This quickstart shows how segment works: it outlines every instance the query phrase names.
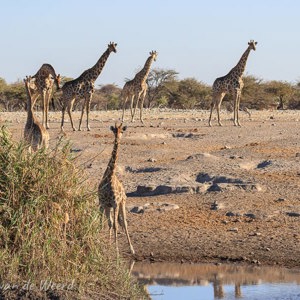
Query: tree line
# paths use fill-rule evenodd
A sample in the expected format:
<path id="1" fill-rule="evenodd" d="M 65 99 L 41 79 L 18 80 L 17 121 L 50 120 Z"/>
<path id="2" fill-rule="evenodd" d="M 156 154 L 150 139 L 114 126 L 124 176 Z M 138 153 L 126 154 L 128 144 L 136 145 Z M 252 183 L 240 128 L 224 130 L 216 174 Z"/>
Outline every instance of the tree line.
<path id="1" fill-rule="evenodd" d="M 178 74 L 175 70 L 169 69 L 152 69 L 149 74 L 147 81 L 148 87 L 148 92 L 144 104 L 146 108 L 161 107 L 176 109 L 209 109 L 210 107 L 212 86 L 206 84 L 193 78 L 178 80 Z M 300 109 L 300 82 L 293 84 L 283 81 L 265 81 L 252 75 L 248 75 L 243 77 L 244 85 L 241 101 L 242 105 L 250 109 L 260 110 L 265 109 Z M 4 78 L 0 78 L 0 111 L 18 111 L 26 109 L 26 94 L 23 81 L 18 81 L 11 84 L 7 84 Z M 111 110 L 122 109 L 123 103 L 122 104 L 121 93 L 122 89 L 114 84 L 107 84 L 96 87 L 91 106 L 91 110 Z M 61 92 L 54 92 L 50 110 L 60 110 L 61 106 L 59 100 Z M 226 95 L 223 101 L 223 107 L 230 110 L 233 102 L 230 95 Z M 81 109 L 82 101 L 77 100 L 74 106 L 74 110 Z M 63 77 L 62 84 L 72 78 Z M 38 101 L 36 105 L 38 110 L 41 106 L 41 101 Z"/>

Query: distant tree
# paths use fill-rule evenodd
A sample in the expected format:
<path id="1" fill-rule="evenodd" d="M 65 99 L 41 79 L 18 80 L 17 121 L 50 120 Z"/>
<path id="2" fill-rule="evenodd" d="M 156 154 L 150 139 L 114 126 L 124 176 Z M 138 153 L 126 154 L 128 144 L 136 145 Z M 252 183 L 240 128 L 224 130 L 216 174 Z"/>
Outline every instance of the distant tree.
<path id="1" fill-rule="evenodd" d="M 200 82 L 193 78 L 186 78 L 188 79 L 181 80 L 179 83 L 177 93 L 177 102 L 180 106 L 181 108 L 185 108 L 190 109 L 195 107 L 202 108 L 208 108 L 209 106 L 209 101 L 211 93 L 211 88 L 201 82 Z"/>
<path id="2" fill-rule="evenodd" d="M 166 98 L 167 87 L 170 82 L 172 82 L 176 81 L 178 73 L 174 70 L 170 69 L 152 69 L 149 74 L 147 81 L 148 86 L 148 90 L 146 102 L 148 107 L 152 107 L 166 102 L 161 100 Z"/>
<path id="3" fill-rule="evenodd" d="M 61 85 L 62 86 L 67 82 L 72 80 L 75 79 L 71 77 L 61 76 L 60 86 Z"/>
<path id="4" fill-rule="evenodd" d="M 120 103 L 121 99 L 120 100 L 121 89 L 117 86 L 114 84 L 108 84 L 104 85 L 100 85 L 100 88 L 95 90 L 95 94 L 93 98 L 93 109 L 97 109 L 98 110 L 103 109 L 107 110 L 118 109 L 120 108 L 122 104 Z"/>
<path id="5" fill-rule="evenodd" d="M 7 90 L 7 85 L 5 79 L 1 78 L 0 79 L 0 111 L 5 110 L 6 108 L 6 100 L 4 95 L 6 88 Z"/>
<path id="6" fill-rule="evenodd" d="M 8 84 L 3 93 L 3 94 L 6 105 L 6 110 L 9 111 L 19 110 L 26 107 L 26 100 L 27 98 L 23 81 L 18 81 L 14 83 L 9 85 Z"/>
<path id="7" fill-rule="evenodd" d="M 259 108 L 266 99 L 266 94 L 263 87 L 263 80 L 252 75 L 248 75 L 243 77 L 244 86 L 242 91 L 241 102 L 242 106 L 249 108 L 255 109 L 259 109 Z"/>
<path id="8" fill-rule="evenodd" d="M 294 88 L 293 87 L 290 83 L 281 81 L 270 81 L 265 84 L 265 91 L 269 94 L 273 96 L 274 100 L 278 102 L 278 108 L 280 109 L 284 109 L 284 105 L 287 104 L 288 100 L 290 99 L 294 92 Z"/>

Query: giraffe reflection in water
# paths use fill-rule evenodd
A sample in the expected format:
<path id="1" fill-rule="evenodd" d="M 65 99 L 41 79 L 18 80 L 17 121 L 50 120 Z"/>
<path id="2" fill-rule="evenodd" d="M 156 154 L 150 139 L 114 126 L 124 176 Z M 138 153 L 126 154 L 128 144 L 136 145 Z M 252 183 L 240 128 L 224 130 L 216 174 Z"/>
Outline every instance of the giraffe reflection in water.
<path id="1" fill-rule="evenodd" d="M 244 266 L 225 264 L 218 265 L 212 264 L 187 264 L 165 263 L 142 263 L 136 262 L 132 270 L 132 275 L 136 277 L 139 282 L 149 287 L 161 286 L 176 287 L 185 287 L 192 286 L 207 287 L 213 294 L 215 299 L 228 299 L 228 295 L 237 299 L 248 296 L 246 291 L 250 291 L 246 286 L 256 286 L 257 288 L 261 285 L 270 283 L 275 284 L 288 283 L 300 285 L 300 271 L 290 269 L 270 267 Z"/>

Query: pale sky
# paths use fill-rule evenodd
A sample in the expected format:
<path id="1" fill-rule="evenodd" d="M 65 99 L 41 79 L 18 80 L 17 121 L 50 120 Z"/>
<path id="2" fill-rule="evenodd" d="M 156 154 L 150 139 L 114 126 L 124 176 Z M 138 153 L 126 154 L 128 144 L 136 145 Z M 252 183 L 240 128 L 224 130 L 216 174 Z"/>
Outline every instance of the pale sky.
<path id="1" fill-rule="evenodd" d="M 114 83 L 122 88 L 125 78 L 131 79 L 144 64 L 151 50 L 156 50 L 158 54 L 157 61 L 153 63 L 152 68 L 173 69 L 179 73 L 179 79 L 193 78 L 211 85 L 216 77 L 224 76 L 237 62 L 247 47 L 248 41 L 252 39 L 258 42 L 257 50 L 250 53 L 245 73 L 266 80 L 281 80 L 293 83 L 300 80 L 300 0 L 254 0 L 250 1 L 232 0 L 187 0 L 183 1 L 175 0 L 56 0 L 0 0 L 1 51 L 0 68 L 0 77 L 11 83 L 35 73 L 43 63 L 50 63 L 60 75 L 76 78 L 85 70 L 93 66 L 106 49 L 110 41 L 117 42 L 117 53 L 111 54 L 96 84 Z"/>

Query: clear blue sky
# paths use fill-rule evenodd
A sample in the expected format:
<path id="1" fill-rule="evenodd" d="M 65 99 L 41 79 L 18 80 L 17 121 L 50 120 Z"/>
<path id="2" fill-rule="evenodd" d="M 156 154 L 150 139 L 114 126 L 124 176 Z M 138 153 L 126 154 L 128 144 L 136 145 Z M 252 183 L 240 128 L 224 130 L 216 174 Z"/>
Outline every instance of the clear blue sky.
<path id="1" fill-rule="evenodd" d="M 132 78 L 143 65 L 151 50 L 159 51 L 157 61 L 153 63 L 152 68 L 173 69 L 178 72 L 180 79 L 191 77 L 211 85 L 216 77 L 223 76 L 235 65 L 246 48 L 249 40 L 254 38 L 258 43 L 256 52 L 251 52 L 247 63 L 246 74 L 267 80 L 281 80 L 291 82 L 300 81 L 300 0 L 255 0 L 249 1 L 225 0 L 153 0 L 147 1 L 137 0 L 0 0 L 1 8 L 0 14 L 1 42 L 0 77 L 11 83 L 28 75 L 33 75 L 43 63 L 51 63 L 60 75 L 76 78 L 85 70 L 93 65 L 106 49 L 109 42 L 113 41 L 118 43 L 116 54 L 112 53 L 96 83 L 101 84 L 114 83 L 122 87 L 126 78 Z"/>

